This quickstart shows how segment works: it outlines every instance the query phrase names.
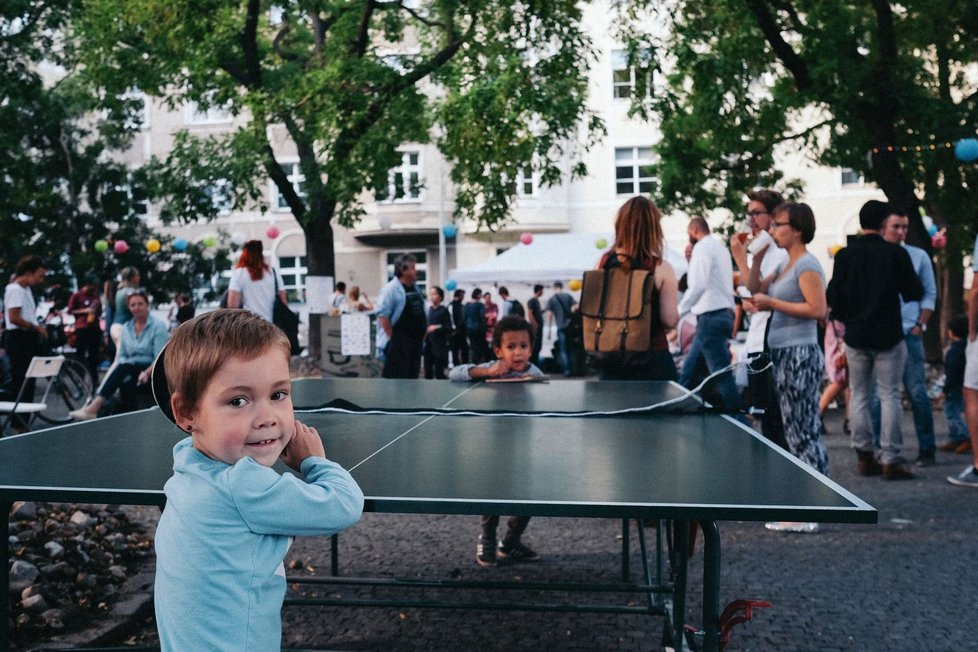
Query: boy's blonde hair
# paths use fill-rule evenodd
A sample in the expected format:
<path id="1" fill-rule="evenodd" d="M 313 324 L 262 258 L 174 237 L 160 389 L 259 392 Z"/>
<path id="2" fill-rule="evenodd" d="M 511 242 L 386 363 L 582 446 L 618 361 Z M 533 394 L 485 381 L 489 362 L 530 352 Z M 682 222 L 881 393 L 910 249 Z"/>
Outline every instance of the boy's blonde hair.
<path id="1" fill-rule="evenodd" d="M 272 323 L 247 310 L 231 309 L 220 309 L 199 316 L 182 324 L 174 331 L 165 348 L 165 370 L 167 385 L 171 395 L 178 395 L 180 411 L 185 414 L 193 412 L 210 381 L 229 358 L 252 360 L 272 348 L 279 348 L 287 360 L 291 360 L 291 346 L 285 334 Z"/>

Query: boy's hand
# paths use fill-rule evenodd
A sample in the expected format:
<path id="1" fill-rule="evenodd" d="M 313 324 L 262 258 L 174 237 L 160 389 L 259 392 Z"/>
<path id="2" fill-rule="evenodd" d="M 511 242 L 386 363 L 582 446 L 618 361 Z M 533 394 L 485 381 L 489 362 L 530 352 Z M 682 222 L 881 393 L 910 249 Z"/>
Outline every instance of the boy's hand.
<path id="1" fill-rule="evenodd" d="M 283 462 L 294 470 L 299 471 L 302 461 L 308 457 L 313 456 L 325 457 L 324 447 L 316 429 L 309 427 L 295 419 L 295 432 L 280 456 Z"/>
<path id="2" fill-rule="evenodd" d="M 494 378 L 500 377 L 510 372 L 510 366 L 501 359 L 497 361 L 486 370 L 489 377 Z"/>

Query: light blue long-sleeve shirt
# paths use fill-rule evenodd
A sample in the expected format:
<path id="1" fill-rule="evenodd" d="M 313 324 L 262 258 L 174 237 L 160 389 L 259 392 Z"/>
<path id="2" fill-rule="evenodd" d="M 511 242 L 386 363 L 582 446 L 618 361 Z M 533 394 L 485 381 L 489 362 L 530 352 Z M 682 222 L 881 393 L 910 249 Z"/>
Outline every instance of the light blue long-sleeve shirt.
<path id="1" fill-rule="evenodd" d="M 907 334 L 913 329 L 919 319 L 922 310 L 935 310 L 937 290 L 932 261 L 924 249 L 903 243 L 903 246 L 910 256 L 915 271 L 924 289 L 924 294 L 921 301 L 904 302 L 901 298 L 901 312 L 903 332 Z"/>
<path id="2" fill-rule="evenodd" d="M 406 289 L 398 277 L 393 277 L 381 291 L 375 313 L 378 317 L 386 317 L 392 326 L 397 323 L 407 303 Z M 382 355 L 385 347 L 390 339 L 378 322 L 376 337 L 376 344 L 378 356 Z"/>
<path id="3" fill-rule="evenodd" d="M 119 364 L 135 364 L 147 366 L 153 363 L 160 351 L 166 343 L 169 337 L 167 325 L 162 321 L 148 315 L 146 326 L 140 334 L 136 333 L 134 320 L 130 320 L 124 324 L 122 333 L 118 358 Z"/>
<path id="4" fill-rule="evenodd" d="M 246 457 L 232 466 L 209 458 L 197 450 L 188 436 L 174 447 L 174 474 L 164 486 L 167 502 L 156 532 L 156 554 L 155 609 L 162 650 L 280 650 L 281 643 L 281 610 L 286 589 L 284 559 L 294 535 L 331 535 L 358 522 L 364 505 L 363 493 L 347 471 L 322 457 L 307 457 L 300 466 L 303 478 L 279 473 Z"/>

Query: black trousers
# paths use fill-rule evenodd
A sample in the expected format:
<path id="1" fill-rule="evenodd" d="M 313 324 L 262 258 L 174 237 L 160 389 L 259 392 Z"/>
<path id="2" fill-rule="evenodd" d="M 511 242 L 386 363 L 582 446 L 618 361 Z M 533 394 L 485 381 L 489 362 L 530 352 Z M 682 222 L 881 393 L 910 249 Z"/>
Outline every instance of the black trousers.
<path id="1" fill-rule="evenodd" d="M 395 329 L 385 349 L 385 359 L 381 377 L 386 378 L 418 379 L 420 375 L 423 338 L 412 338 Z"/>
<path id="2" fill-rule="evenodd" d="M 507 544 L 519 541 L 530 520 L 531 516 L 511 516 L 507 523 L 507 532 L 503 539 L 504 544 Z M 500 515 L 485 515 L 480 517 L 480 523 L 482 530 L 482 539 L 495 539 L 498 525 L 500 519 Z"/>
<path id="3" fill-rule="evenodd" d="M 33 402 L 36 382 L 32 379 L 24 384 L 27 371 L 33 358 L 42 353 L 41 336 L 35 331 L 16 328 L 5 330 L 5 347 L 11 366 L 11 381 L 10 390 L 15 399 L 23 386 L 22 401 Z M 16 428 L 26 428 L 26 422 L 21 415 L 11 415 L 11 423 Z"/>

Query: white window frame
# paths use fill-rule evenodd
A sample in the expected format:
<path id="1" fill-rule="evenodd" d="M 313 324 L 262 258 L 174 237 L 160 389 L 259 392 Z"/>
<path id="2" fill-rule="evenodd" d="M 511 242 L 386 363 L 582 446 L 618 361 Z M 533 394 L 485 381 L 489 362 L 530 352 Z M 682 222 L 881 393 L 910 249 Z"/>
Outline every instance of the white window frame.
<path id="1" fill-rule="evenodd" d="M 285 170 L 287 177 L 296 193 L 302 198 L 306 197 L 304 186 L 305 178 L 301 170 L 300 163 L 296 161 L 283 162 L 281 160 L 278 164 Z M 270 184 L 272 195 L 270 204 L 275 212 L 290 212 L 291 208 L 289 207 L 274 181 L 270 180 Z"/>
<path id="2" fill-rule="evenodd" d="M 840 186 L 843 188 L 860 187 L 865 185 L 865 180 L 862 174 L 849 167 L 840 167 L 839 172 Z M 847 177 L 856 179 L 854 180 L 847 180 Z"/>
<path id="3" fill-rule="evenodd" d="M 641 176 L 641 167 L 655 164 L 651 146 L 637 146 L 635 147 L 616 147 L 614 151 L 615 195 L 629 195 L 648 194 L 653 192 L 654 176 Z M 619 177 L 619 171 L 628 167 L 632 174 L 628 177 Z M 632 188 L 625 190 L 620 187 L 626 183 L 630 183 Z M 644 190 L 643 183 L 647 186 Z"/>
<path id="4" fill-rule="evenodd" d="M 205 190 L 209 197 L 212 205 L 219 216 L 228 216 L 232 211 L 232 199 L 230 193 L 230 183 L 225 179 L 218 179 L 215 183 L 209 184 Z"/>
<path id="5" fill-rule="evenodd" d="M 196 101 L 189 101 L 185 108 L 185 123 L 189 125 L 208 125 L 227 124 L 233 122 L 233 116 L 229 110 L 230 103 L 223 106 L 211 106 L 202 110 Z"/>
<path id="6" fill-rule="evenodd" d="M 386 197 L 378 196 L 375 201 L 380 204 L 393 204 L 420 203 L 423 199 L 422 161 L 420 149 L 405 149 L 400 151 L 402 155 L 401 164 L 388 171 L 388 185 Z M 398 179 L 399 175 L 402 196 L 398 197 Z M 412 195 L 412 185 L 416 188 L 416 195 Z M 416 163 L 411 163 L 411 156 L 416 157 Z M 412 184 L 412 174 L 416 177 L 416 182 Z"/>
<path id="7" fill-rule="evenodd" d="M 276 256 L 276 266 L 283 281 L 282 287 L 279 289 L 286 291 L 287 297 L 299 297 L 296 299 L 290 298 L 290 301 L 295 300 L 301 303 L 305 303 L 306 280 L 308 273 L 308 268 L 305 255 L 296 255 L 294 256 Z M 294 258 L 297 263 L 289 267 L 284 267 L 282 262 L 283 258 Z M 296 283 L 289 283 L 284 277 L 294 275 L 296 279 Z"/>
<path id="8" fill-rule="evenodd" d="M 518 173 L 516 187 L 516 196 L 522 198 L 533 198 L 537 196 L 539 187 L 538 180 L 538 176 L 533 170 L 531 166 L 524 166 Z"/>
<path id="9" fill-rule="evenodd" d="M 623 49 L 614 49 L 611 54 L 611 74 L 612 98 L 616 100 L 630 100 L 634 97 L 639 70 L 634 66 L 628 66 L 628 51 Z M 645 92 L 647 98 L 651 94 L 652 70 L 642 70 L 649 77 Z M 619 73 L 627 73 L 628 80 L 619 77 Z"/>

